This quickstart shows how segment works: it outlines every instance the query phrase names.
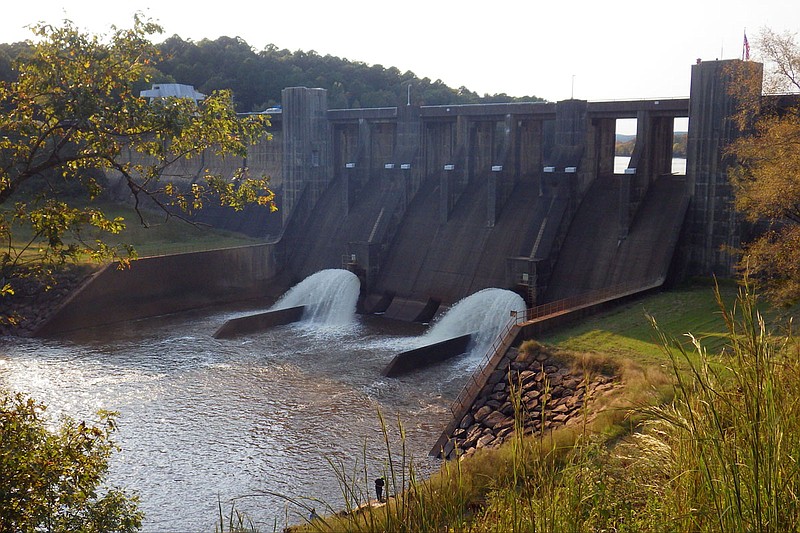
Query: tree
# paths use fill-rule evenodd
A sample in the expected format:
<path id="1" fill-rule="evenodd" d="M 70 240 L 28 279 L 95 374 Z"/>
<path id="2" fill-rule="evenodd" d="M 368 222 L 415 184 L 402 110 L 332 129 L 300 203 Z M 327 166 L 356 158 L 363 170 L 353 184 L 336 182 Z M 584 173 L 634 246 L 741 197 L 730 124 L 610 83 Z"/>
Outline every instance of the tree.
<path id="1" fill-rule="evenodd" d="M 110 438 L 116 426 L 113 412 L 100 412 L 97 426 L 63 417 L 57 430 L 49 431 L 44 406 L 20 394 L 10 394 L 0 391 L 0 532 L 69 532 L 96 533 L 137 531 L 141 526 L 142 514 L 137 508 L 138 498 L 114 488 L 99 490 L 104 486 L 110 457 L 116 447 Z"/>
<path id="2" fill-rule="evenodd" d="M 115 248 L 104 243 L 102 236 L 119 232 L 125 225 L 121 218 L 111 219 L 90 204 L 104 192 L 106 173 L 119 175 L 134 198 L 137 212 L 145 201 L 154 203 L 170 216 L 182 217 L 211 199 L 239 210 L 245 203 L 256 203 L 275 208 L 266 178 L 247 178 L 246 169 L 239 169 L 232 177 L 208 173 L 186 190 L 169 181 L 180 161 L 209 150 L 243 157 L 248 146 L 266 135 L 269 123 L 264 116 L 237 117 L 229 91 L 217 91 L 199 102 L 185 98 L 169 98 L 149 103 L 135 89 L 148 81 L 159 58 L 158 48 L 148 39 L 162 30 L 158 25 L 137 15 L 131 29 L 112 28 L 110 36 L 87 35 L 66 20 L 61 27 L 40 24 L 32 28 L 38 40 L 14 61 L 15 79 L 0 84 L 0 294 L 11 294 L 20 275 L 46 275 L 63 263 L 85 257 L 128 260 L 136 254 L 129 247 Z"/>
<path id="3" fill-rule="evenodd" d="M 757 227 L 757 237 L 745 244 L 740 262 L 740 269 L 748 269 L 753 277 L 763 284 L 766 293 L 779 303 L 789 303 L 800 299 L 800 106 L 796 97 L 762 96 L 752 89 L 761 85 L 751 78 L 753 70 L 744 69 L 739 73 L 743 83 L 736 84 L 740 106 L 738 118 L 740 128 L 748 128 L 751 133 L 735 141 L 729 148 L 729 153 L 736 158 L 737 163 L 730 175 L 734 187 L 736 208 Z M 756 48 L 762 52 L 765 65 L 764 86 L 767 92 L 800 92 L 800 46 L 793 33 L 778 34 L 770 30 L 762 30 L 756 41 Z"/>

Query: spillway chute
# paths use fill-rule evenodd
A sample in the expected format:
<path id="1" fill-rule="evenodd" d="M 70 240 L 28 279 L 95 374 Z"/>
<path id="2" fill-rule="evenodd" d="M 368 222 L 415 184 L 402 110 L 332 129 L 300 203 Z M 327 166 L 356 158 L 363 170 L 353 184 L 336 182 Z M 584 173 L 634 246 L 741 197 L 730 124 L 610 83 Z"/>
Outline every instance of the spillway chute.
<path id="1" fill-rule="evenodd" d="M 349 271 L 341 269 L 326 269 L 311 275 L 290 289 L 271 307 L 265 312 L 236 318 L 226 321 L 214 334 L 214 338 L 230 338 L 240 335 L 262 331 L 271 327 L 302 321 L 317 326 L 345 326 L 354 323 L 357 303 L 360 291 L 360 282 L 357 276 Z"/>
<path id="2" fill-rule="evenodd" d="M 360 291 L 360 282 L 357 276 L 348 270 L 340 269 L 324 269 L 308 277 L 285 293 L 269 310 L 273 311 L 300 306 L 304 308 L 302 320 L 316 324 L 325 325 L 347 325 L 352 323 L 355 319 L 357 303 Z"/>
<path id="3" fill-rule="evenodd" d="M 494 288 L 489 288 L 477 292 L 459 301 L 438 320 L 420 339 L 417 347 L 397 355 L 382 372 L 387 376 L 395 376 L 466 353 L 468 362 L 477 364 L 508 324 L 513 313 L 525 312 L 526 306 L 523 298 L 511 291 Z"/>

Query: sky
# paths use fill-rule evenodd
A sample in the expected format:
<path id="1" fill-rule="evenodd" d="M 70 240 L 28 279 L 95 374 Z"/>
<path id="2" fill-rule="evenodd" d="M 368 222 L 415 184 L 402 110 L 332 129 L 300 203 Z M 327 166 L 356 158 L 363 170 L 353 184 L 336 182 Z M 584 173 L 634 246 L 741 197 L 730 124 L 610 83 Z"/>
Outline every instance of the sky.
<path id="1" fill-rule="evenodd" d="M 691 65 L 698 60 L 741 58 L 745 30 L 752 46 L 761 27 L 779 31 L 800 31 L 800 8 L 795 0 L 673 0 L 656 3 L 645 0 L 531 0 L 478 2 L 473 0 L 407 0 L 399 3 L 376 0 L 301 0 L 290 2 L 259 2 L 232 0 L 217 3 L 150 1 L 115 2 L 88 0 L 38 0 L 29 3 L 17 2 L 0 17 L 0 42 L 15 42 L 33 37 L 26 26 L 41 21 L 57 24 L 67 18 L 90 33 L 107 33 L 112 25 L 129 27 L 136 11 L 158 22 L 165 31 L 155 42 L 176 34 L 187 40 L 215 39 L 220 36 L 240 37 L 257 51 L 272 43 L 280 49 L 314 51 L 375 65 L 392 66 L 457 88 L 463 86 L 482 95 L 504 93 L 514 96 L 534 95 L 554 102 L 573 97 L 592 101 L 689 96 Z"/>

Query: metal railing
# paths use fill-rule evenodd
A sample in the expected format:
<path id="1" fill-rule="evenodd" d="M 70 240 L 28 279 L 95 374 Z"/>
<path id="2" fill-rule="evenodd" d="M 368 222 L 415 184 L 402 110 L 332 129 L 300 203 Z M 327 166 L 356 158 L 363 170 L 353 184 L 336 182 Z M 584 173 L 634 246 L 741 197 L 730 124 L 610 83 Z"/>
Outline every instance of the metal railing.
<path id="1" fill-rule="evenodd" d="M 467 402 L 471 402 L 475 395 L 485 384 L 489 376 L 495 369 L 497 362 L 493 360 L 499 353 L 501 358 L 510 346 L 516 335 L 511 333 L 519 327 L 517 323 L 517 317 L 512 317 L 508 322 L 487 351 L 478 367 L 471 375 L 459 394 L 450 407 L 451 414 L 455 417 L 459 412 L 465 408 Z"/>
<path id="2" fill-rule="evenodd" d="M 557 315 L 562 314 L 645 291 L 661 286 L 666 278 L 662 276 L 646 283 L 625 283 L 587 292 L 576 296 L 552 302 L 531 308 L 522 313 L 513 312 L 511 317 L 500 333 L 487 351 L 478 367 L 472 374 L 450 407 L 451 414 L 455 417 L 465 409 L 468 403 L 472 403 L 475 396 L 485 385 L 490 374 L 496 370 L 497 365 L 508 350 L 515 339 L 519 329 L 528 324 Z"/>

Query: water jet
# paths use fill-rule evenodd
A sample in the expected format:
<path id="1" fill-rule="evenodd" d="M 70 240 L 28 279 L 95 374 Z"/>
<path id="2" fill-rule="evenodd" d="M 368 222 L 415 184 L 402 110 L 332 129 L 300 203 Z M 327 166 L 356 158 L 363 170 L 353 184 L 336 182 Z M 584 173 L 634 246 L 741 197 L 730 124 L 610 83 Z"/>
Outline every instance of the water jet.
<path id="1" fill-rule="evenodd" d="M 290 289 L 268 311 L 227 320 L 214 334 L 214 338 L 227 338 L 260 331 L 276 326 L 302 321 L 328 326 L 347 325 L 353 321 L 360 289 L 360 282 L 354 273 L 341 269 L 324 269 L 308 277 Z"/>
<path id="2" fill-rule="evenodd" d="M 488 288 L 477 292 L 459 301 L 433 325 L 427 333 L 420 337 L 420 346 L 397 355 L 383 370 L 383 376 L 393 377 L 437 363 L 469 352 L 466 361 L 475 365 L 486 353 L 492 343 L 506 326 L 513 312 L 524 312 L 526 307 L 523 299 L 516 293 L 504 289 Z"/>

